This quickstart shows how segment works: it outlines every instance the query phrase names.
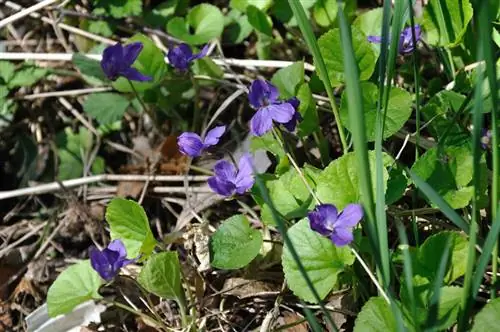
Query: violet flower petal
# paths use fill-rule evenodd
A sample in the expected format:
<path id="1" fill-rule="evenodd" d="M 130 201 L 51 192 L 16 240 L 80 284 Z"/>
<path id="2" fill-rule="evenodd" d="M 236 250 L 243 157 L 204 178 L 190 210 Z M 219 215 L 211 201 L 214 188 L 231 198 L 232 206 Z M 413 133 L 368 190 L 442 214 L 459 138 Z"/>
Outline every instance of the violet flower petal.
<path id="1" fill-rule="evenodd" d="M 189 132 L 184 132 L 178 137 L 177 141 L 180 152 L 191 157 L 196 157 L 200 156 L 203 149 L 204 145 L 199 135 L 195 133 Z"/>
<path id="2" fill-rule="evenodd" d="M 113 268 L 113 262 L 109 260 L 115 258 L 112 256 L 118 256 L 119 254 L 115 252 L 115 255 L 109 254 L 105 252 L 106 248 L 102 251 L 101 251 L 94 247 L 92 247 L 89 254 L 91 265 L 94 270 L 106 281 L 110 281 L 116 274 L 115 270 Z"/>
<path id="3" fill-rule="evenodd" d="M 272 118 L 269 113 L 269 109 L 266 107 L 257 111 L 252 118 L 250 124 L 250 131 L 253 135 L 258 136 L 262 136 L 272 128 L 273 124 Z"/>
<path id="4" fill-rule="evenodd" d="M 339 247 L 345 246 L 353 241 L 353 237 L 352 230 L 348 228 L 344 228 L 340 227 L 341 228 L 335 228 L 330 237 L 330 238 L 335 245 Z"/>
<path id="5" fill-rule="evenodd" d="M 123 62 L 124 66 L 129 67 L 134 63 L 143 48 L 143 44 L 140 42 L 133 42 L 135 43 L 128 44 L 123 46 Z"/>
<path id="6" fill-rule="evenodd" d="M 228 197 L 233 195 L 231 194 L 233 194 L 235 190 L 235 186 L 232 182 L 226 181 L 216 176 L 212 176 L 214 177 L 210 177 L 207 181 L 210 188 L 216 193 L 220 195 Z"/>
<path id="7" fill-rule="evenodd" d="M 205 57 L 208 53 L 209 48 L 209 44 L 206 44 L 199 53 L 196 54 L 191 56 L 189 59 L 189 61 L 193 61 L 197 59 L 199 59 Z"/>
<path id="8" fill-rule="evenodd" d="M 348 204 L 342 211 L 338 217 L 334 225 L 334 228 L 351 228 L 357 225 L 364 215 L 362 206 L 358 204 Z"/>
<path id="9" fill-rule="evenodd" d="M 141 81 L 139 82 L 147 81 L 151 81 L 153 78 L 150 76 L 144 75 L 137 70 L 136 68 L 131 67 L 124 69 L 121 73 L 121 75 L 127 78 L 132 81 Z"/>
<path id="10" fill-rule="evenodd" d="M 283 123 L 283 126 L 290 132 L 291 132 L 295 131 L 297 124 L 303 120 L 301 114 L 297 111 L 296 110 L 291 120 L 286 123 Z"/>
<path id="11" fill-rule="evenodd" d="M 121 67 L 121 61 L 123 57 L 123 49 L 122 44 L 118 43 L 108 47 L 103 51 L 102 59 L 100 63 L 103 71 L 107 77 L 111 80 L 115 80 L 118 78 Z"/>
<path id="12" fill-rule="evenodd" d="M 246 153 L 240 158 L 238 166 L 238 171 L 234 182 L 237 194 L 242 194 L 249 190 L 254 184 L 255 180 L 253 176 L 253 163 L 250 154 Z"/>
<path id="13" fill-rule="evenodd" d="M 119 258 L 126 258 L 127 255 L 125 246 L 124 246 L 123 242 L 119 239 L 114 239 L 116 240 L 111 241 L 108 246 L 107 249 L 117 252 L 119 254 Z"/>
<path id="14" fill-rule="evenodd" d="M 234 182 L 236 177 L 237 173 L 235 166 L 231 163 L 225 160 L 219 160 L 214 166 L 214 173 L 216 178 L 222 179 L 229 182 Z"/>
<path id="15" fill-rule="evenodd" d="M 250 104 L 256 109 L 263 107 L 276 102 L 278 98 L 279 94 L 278 90 L 275 86 L 268 82 L 264 80 L 259 80 L 259 79 L 252 82 L 250 87 L 248 96 Z"/>
<path id="16" fill-rule="evenodd" d="M 226 126 L 219 126 L 212 129 L 207 133 L 203 143 L 205 147 L 212 146 L 218 144 L 220 138 L 224 133 L 226 129 Z"/>
<path id="17" fill-rule="evenodd" d="M 367 39 L 369 42 L 374 43 L 381 43 L 382 41 L 382 37 L 380 36 L 368 36 Z"/>
<path id="18" fill-rule="evenodd" d="M 408 54 L 414 51 L 415 47 L 416 47 L 413 43 L 413 39 L 412 35 L 413 31 L 412 27 L 409 27 L 404 29 L 401 33 L 399 41 L 398 49 L 400 54 Z M 415 39 L 417 43 L 420 39 L 421 35 L 421 29 L 420 25 L 415 25 Z"/>
<path id="19" fill-rule="evenodd" d="M 289 103 L 282 103 L 280 104 L 273 104 L 266 107 L 268 110 L 270 117 L 275 121 L 279 123 L 286 123 L 290 121 L 293 117 L 296 112 L 293 106 Z"/>
<path id="20" fill-rule="evenodd" d="M 183 43 L 171 49 L 170 49 L 167 55 L 170 64 L 175 68 L 183 71 L 188 69 L 190 60 L 193 56 L 191 48 L 187 44 Z"/>
<path id="21" fill-rule="evenodd" d="M 331 204 L 321 204 L 316 207 L 314 211 L 308 213 L 310 224 L 311 229 L 323 235 L 327 236 L 331 234 L 333 228 L 338 216 L 338 212 L 336 207 Z"/>

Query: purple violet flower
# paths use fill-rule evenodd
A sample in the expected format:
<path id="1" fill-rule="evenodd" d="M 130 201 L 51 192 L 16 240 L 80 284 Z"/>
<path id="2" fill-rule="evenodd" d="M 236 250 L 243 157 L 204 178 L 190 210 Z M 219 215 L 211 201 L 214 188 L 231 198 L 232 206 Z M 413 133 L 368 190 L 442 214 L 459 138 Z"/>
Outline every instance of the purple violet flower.
<path id="1" fill-rule="evenodd" d="M 244 154 L 240 159 L 238 165 L 238 169 L 231 163 L 225 160 L 220 160 L 215 164 L 214 169 L 215 176 L 210 177 L 208 180 L 208 184 L 213 191 L 218 194 L 224 196 L 229 197 L 235 194 L 243 194 L 253 186 L 254 182 L 252 160 L 250 154 Z"/>
<path id="2" fill-rule="evenodd" d="M 89 253 L 91 265 L 94 270 L 98 272 L 101 277 L 108 282 L 112 280 L 117 274 L 121 268 L 136 261 L 136 259 L 126 259 L 127 253 L 122 241 L 118 239 L 112 241 L 108 246 L 101 251 L 94 247 L 91 248 Z"/>
<path id="3" fill-rule="evenodd" d="M 208 44 L 204 46 L 200 53 L 194 55 L 189 45 L 183 43 L 178 46 L 170 49 L 167 55 L 170 64 L 175 68 L 179 70 L 184 71 L 188 69 L 191 62 L 195 60 L 206 56 L 208 52 Z"/>
<path id="4" fill-rule="evenodd" d="M 141 74 L 137 69 L 131 67 L 139 55 L 143 47 L 142 42 L 135 42 L 124 46 L 119 43 L 108 47 L 104 50 L 101 62 L 101 67 L 106 76 L 113 81 L 117 80 L 121 76 L 122 76 L 132 81 L 148 81 L 152 80 L 152 77 Z"/>
<path id="5" fill-rule="evenodd" d="M 295 131 L 297 124 L 303 120 L 302 116 L 301 115 L 297 110 L 300 104 L 300 100 L 295 97 L 289 98 L 286 102 L 290 104 L 294 107 L 295 111 L 295 112 L 292 118 L 289 122 L 283 124 L 284 127 L 290 132 L 291 132 Z"/>
<path id="6" fill-rule="evenodd" d="M 209 131 L 203 141 L 198 134 L 191 132 L 185 132 L 180 135 L 177 140 L 179 149 L 180 152 L 191 157 L 199 157 L 205 149 L 211 146 L 218 144 L 220 137 L 225 133 L 226 126 L 218 126 Z"/>
<path id="7" fill-rule="evenodd" d="M 408 27 L 403 30 L 400 35 L 399 43 L 398 48 L 400 54 L 404 55 L 412 53 L 415 49 L 415 45 L 413 43 L 412 31 L 412 27 Z M 421 37 L 421 29 L 420 25 L 415 25 L 415 39 L 417 44 Z M 368 36 L 368 41 L 374 43 L 381 43 L 382 39 L 381 36 Z"/>
<path id="8" fill-rule="evenodd" d="M 352 228 L 356 226 L 363 217 L 364 214 L 361 205 L 357 204 L 350 204 L 345 207 L 343 211 L 339 214 L 337 208 L 331 204 L 321 204 L 316 207 L 314 211 L 308 213 L 308 217 L 310 222 L 310 228 L 324 236 L 328 236 L 336 246 L 344 246 L 352 242 L 353 240 Z"/>
<path id="9" fill-rule="evenodd" d="M 489 130 L 485 128 L 483 128 L 482 131 L 481 140 L 480 138 L 482 148 L 486 150 L 490 146 L 491 142 L 492 134 L 491 130 Z"/>
<path id="10" fill-rule="evenodd" d="M 269 82 L 264 80 L 254 80 L 250 86 L 248 96 L 251 106 L 257 111 L 251 119 L 250 128 L 251 133 L 256 136 L 261 136 L 270 130 L 271 130 L 274 121 L 285 125 L 287 129 L 292 129 L 294 130 L 297 123 L 301 118 L 300 114 L 295 110 L 298 106 L 299 102 L 297 98 L 293 98 L 286 101 L 282 101 L 278 100 L 279 93 L 277 88 Z"/>

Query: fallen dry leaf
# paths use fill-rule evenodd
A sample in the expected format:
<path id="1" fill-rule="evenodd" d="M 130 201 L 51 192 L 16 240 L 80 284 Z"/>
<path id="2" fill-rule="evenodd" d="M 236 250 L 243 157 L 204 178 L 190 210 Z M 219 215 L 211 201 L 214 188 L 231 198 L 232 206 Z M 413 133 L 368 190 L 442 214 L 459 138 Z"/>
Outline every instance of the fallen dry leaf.
<path id="1" fill-rule="evenodd" d="M 309 326 L 307 322 L 308 321 L 304 321 L 304 317 L 302 317 L 295 313 L 289 312 L 283 312 L 282 315 L 283 325 L 293 325 L 293 326 L 290 327 L 282 330 L 282 331 L 291 332 L 308 332 L 309 330 Z M 298 323 L 295 325 L 292 324 Z"/>
<path id="2" fill-rule="evenodd" d="M 223 295 L 230 295 L 235 296 L 241 299 L 253 297 L 266 296 L 272 296 L 280 294 L 280 286 L 269 282 L 263 282 L 265 281 L 247 279 L 235 277 L 227 279 L 224 284 L 222 289 Z"/>

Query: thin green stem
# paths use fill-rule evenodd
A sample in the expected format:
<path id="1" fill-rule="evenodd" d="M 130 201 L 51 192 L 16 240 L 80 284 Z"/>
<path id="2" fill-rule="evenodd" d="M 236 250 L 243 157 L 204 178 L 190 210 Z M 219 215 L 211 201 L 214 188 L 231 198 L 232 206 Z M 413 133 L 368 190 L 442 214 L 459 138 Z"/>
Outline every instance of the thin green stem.
<path id="1" fill-rule="evenodd" d="M 155 114 L 147 107 L 142 98 L 136 89 L 131 80 L 127 78 L 128 83 L 129 83 L 134 94 L 135 95 L 144 111 L 145 112 L 148 114 L 157 130 L 160 132 L 160 128 L 157 122 L 157 120 Z"/>
<path id="2" fill-rule="evenodd" d="M 191 75 L 190 77 L 195 93 L 194 107 L 193 118 L 192 126 L 191 128 L 193 132 L 196 132 L 198 127 L 199 120 L 201 111 L 199 105 L 199 85 L 197 81 L 194 76 L 195 75 Z"/>
<path id="3" fill-rule="evenodd" d="M 138 311 L 126 305 L 116 301 L 105 301 L 119 308 L 141 317 L 145 320 L 154 322 L 155 324 L 159 326 L 165 331 L 173 331 L 175 330 L 169 328 L 162 323 L 164 322 L 159 321 L 156 319 L 148 315 Z"/>
<path id="4" fill-rule="evenodd" d="M 420 135 L 421 125 L 420 102 L 420 77 L 418 73 L 418 52 L 415 50 L 412 55 L 413 65 L 413 70 L 415 85 L 415 99 L 416 121 L 416 133 L 415 156 L 415 160 L 419 160 L 419 151 Z M 418 227 L 415 214 L 412 214 L 412 227 L 415 244 L 418 249 L 419 246 L 419 240 Z M 413 10 L 410 10 L 410 21 L 412 29 L 412 41 L 413 45 L 417 45 L 415 29 L 414 15 Z M 412 204 L 414 210 L 417 199 L 417 191 L 412 191 Z M 413 6 L 412 0 L 408 0 L 409 7 L 412 8 Z"/>

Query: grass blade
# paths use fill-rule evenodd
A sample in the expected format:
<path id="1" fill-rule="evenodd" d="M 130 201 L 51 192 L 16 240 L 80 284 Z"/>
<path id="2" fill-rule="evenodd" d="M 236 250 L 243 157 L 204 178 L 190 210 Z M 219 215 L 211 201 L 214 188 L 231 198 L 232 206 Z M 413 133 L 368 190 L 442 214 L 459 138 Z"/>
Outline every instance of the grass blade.
<path id="1" fill-rule="evenodd" d="M 344 61 L 344 70 L 346 85 L 346 92 L 349 102 L 349 118 L 352 125 L 352 134 L 355 154 L 357 159 L 358 165 L 363 165 L 359 168 L 360 188 L 362 195 L 362 201 L 365 211 L 367 217 L 367 221 L 364 225 L 371 245 L 374 250 L 377 264 L 380 268 L 380 258 L 375 216 L 374 212 L 372 186 L 370 174 L 370 165 L 368 157 L 368 151 L 366 143 L 366 132 L 361 90 L 359 80 L 359 69 L 355 60 L 350 28 L 343 13 L 342 2 L 338 1 L 338 20 L 340 29 L 343 55 Z"/>
<path id="2" fill-rule="evenodd" d="M 444 249 L 442 255 L 436 276 L 435 280 L 434 280 L 432 296 L 429 302 L 429 313 L 427 317 L 426 323 L 426 327 L 430 330 L 434 330 L 438 317 L 439 303 L 442 285 L 450 257 L 451 242 L 449 238 Z"/>
<path id="3" fill-rule="evenodd" d="M 472 281 L 471 290 L 471 298 L 476 298 L 484 274 L 486 270 L 487 266 L 495 245 L 497 244 L 497 240 L 500 232 L 500 214 L 497 214 L 496 220 L 493 220 L 493 226 L 490 230 L 484 243 L 482 249 L 482 253 L 479 258 L 477 265 Z M 498 261 L 497 256 L 493 256 L 493 262 Z M 500 209 L 500 203 L 497 207 L 497 210 Z M 493 272 L 497 270 L 492 269 Z"/>
<path id="4" fill-rule="evenodd" d="M 475 263 L 476 253 L 475 247 L 476 241 L 477 224 L 479 213 L 477 198 L 479 195 L 479 187 L 480 181 L 479 166 L 481 155 L 480 141 L 483 122 L 482 108 L 483 102 L 484 74 L 486 72 L 492 93 L 491 96 L 494 107 L 492 111 L 494 118 L 496 115 L 497 102 L 496 75 L 496 68 L 493 59 L 493 52 L 490 38 L 492 31 L 492 20 L 490 13 L 489 2 L 481 1 L 475 1 L 475 12 L 479 14 L 476 22 L 479 39 L 479 44 L 477 57 L 477 61 L 485 60 L 485 66 L 478 66 L 477 71 L 476 85 L 474 94 L 473 123 L 473 180 L 475 191 L 473 198 L 473 206 L 471 228 L 469 239 L 469 249 L 467 267 L 464 282 L 464 290 L 462 300 L 462 313 L 459 322 L 459 330 L 465 331 L 468 327 L 469 321 L 469 316 L 474 299 L 473 295 L 473 271 Z M 496 223 L 497 206 L 498 202 L 496 196 L 492 204 L 492 208 L 495 212 L 494 223 Z M 493 184 L 494 190 L 498 191 L 498 173 Z M 493 261 L 496 266 L 496 256 Z M 495 191 L 492 196 L 498 195 Z M 493 150 L 498 148 L 494 145 Z M 493 129 L 498 131 L 498 127 Z M 483 251 L 483 255 L 488 253 Z"/>
<path id="5" fill-rule="evenodd" d="M 410 310 L 413 318 L 416 319 L 417 315 L 417 307 L 414 294 L 413 281 L 413 275 L 412 260 L 408 248 L 409 248 L 408 239 L 404 227 L 398 220 L 397 227 L 400 242 L 403 247 L 402 251 L 403 255 L 403 270 L 405 282 L 406 286 L 408 290 L 408 294 L 410 302 Z"/>
<path id="6" fill-rule="evenodd" d="M 464 220 L 443 198 L 426 182 L 413 172 L 407 168 L 406 172 L 413 181 L 418 189 L 433 203 L 439 208 L 444 215 L 458 227 L 468 234 L 469 232 L 469 226 Z"/>
<path id="7" fill-rule="evenodd" d="M 347 153 L 348 147 L 344 129 L 342 125 L 331 84 L 329 78 L 326 67 L 309 20 L 306 15 L 300 1 L 290 0 L 288 2 L 296 19 L 308 47 L 314 59 L 314 62 L 319 76 L 323 82 L 330 102 L 337 126 L 344 153 Z"/>

